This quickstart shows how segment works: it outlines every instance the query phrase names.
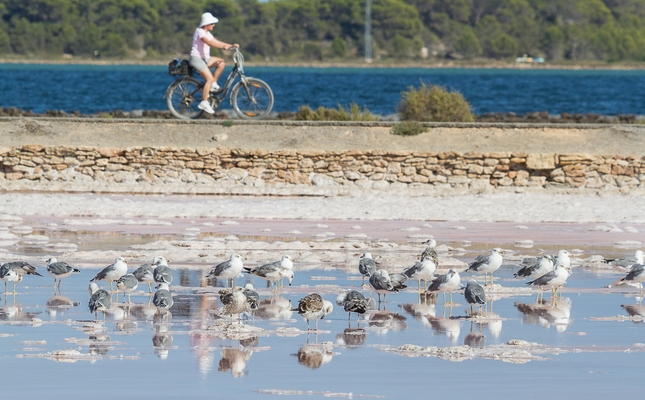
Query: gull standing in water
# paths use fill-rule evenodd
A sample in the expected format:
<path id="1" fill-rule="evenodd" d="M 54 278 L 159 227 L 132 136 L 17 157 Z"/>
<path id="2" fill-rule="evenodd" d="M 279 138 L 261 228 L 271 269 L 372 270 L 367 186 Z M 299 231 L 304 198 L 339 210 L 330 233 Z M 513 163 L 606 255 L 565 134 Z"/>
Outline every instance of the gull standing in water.
<path id="1" fill-rule="evenodd" d="M 317 292 L 306 296 L 299 300 L 298 307 L 292 310 L 297 312 L 307 321 L 308 331 L 311 330 L 309 320 L 315 319 L 316 323 L 316 331 L 318 331 L 318 320 L 322 319 L 333 311 L 333 306 L 330 301 L 324 300 Z"/>
<path id="2" fill-rule="evenodd" d="M 473 304 L 476 304 L 480 306 L 480 316 L 482 313 L 482 305 L 486 304 L 486 297 L 484 289 L 474 280 L 470 280 L 467 284 L 464 292 L 464 296 L 466 300 L 470 306 L 470 314 L 473 315 Z"/>
<path id="3" fill-rule="evenodd" d="M 284 254 L 280 260 L 265 264 L 260 267 L 274 268 L 273 267 L 279 268 L 282 272 L 282 276 L 283 275 L 280 279 L 280 286 L 282 286 L 282 278 L 288 278 L 290 287 L 293 279 L 293 258 L 289 255 Z"/>
<path id="4" fill-rule="evenodd" d="M 361 315 L 365 313 L 368 309 L 368 305 L 369 303 L 362 293 L 354 290 L 348 290 L 350 291 L 345 291 L 339 294 L 336 299 L 336 303 L 338 306 L 342 306 L 345 311 L 348 312 L 348 322 L 351 318 L 351 313 L 354 312 Z"/>
<path id="5" fill-rule="evenodd" d="M 542 276 L 532 281 L 526 283 L 527 285 L 537 287 L 540 291 L 544 289 L 550 288 L 552 291 L 552 296 L 554 300 L 557 296 L 557 289 L 566 283 L 566 281 L 570 275 L 570 267 L 567 268 L 563 266 L 558 265 L 553 271 L 549 272 Z"/>
<path id="6" fill-rule="evenodd" d="M 275 282 L 276 282 L 284 278 L 288 278 L 290 287 L 295 274 L 292 270 L 284 268 L 283 267 L 270 264 L 259 266 L 253 268 L 245 267 L 244 268 L 248 273 L 254 275 L 271 283 L 272 287 Z"/>
<path id="7" fill-rule="evenodd" d="M 99 289 L 98 285 L 94 282 L 90 282 L 89 289 L 91 295 L 89 300 L 88 305 L 90 312 L 94 313 L 96 318 L 99 311 L 103 312 L 105 319 L 105 312 L 110 308 L 111 304 L 111 296 L 107 291 L 103 289 Z"/>
<path id="8" fill-rule="evenodd" d="M 168 316 L 168 310 L 173 306 L 174 302 L 171 293 L 170 293 L 168 284 L 164 282 L 159 284 L 158 288 L 153 297 L 153 303 L 156 308 L 157 306 L 157 314 L 161 314 L 161 310 L 165 310 L 166 316 Z"/>
<path id="9" fill-rule="evenodd" d="M 75 273 L 80 273 L 80 270 L 71 266 L 65 262 L 58 262 L 56 257 L 51 257 L 46 261 L 47 267 L 47 271 L 54 279 L 54 287 L 56 287 L 56 282 L 58 279 L 58 286 L 60 289 L 61 280 Z"/>
<path id="10" fill-rule="evenodd" d="M 117 293 L 117 297 L 116 301 L 118 302 L 118 291 L 121 290 L 124 294 L 124 302 L 127 293 L 128 301 L 126 302 L 130 303 L 130 295 L 132 291 L 136 290 L 139 282 L 137 278 L 132 274 L 125 274 L 120 278 L 116 282 Z"/>
<path id="11" fill-rule="evenodd" d="M 491 284 L 492 286 L 493 282 L 493 273 L 501 267 L 503 260 L 503 250 L 497 247 L 490 250 L 490 255 L 480 255 L 475 258 L 474 262 L 472 262 L 466 272 L 475 272 L 484 273 L 485 286 L 488 285 L 487 280 L 487 274 L 490 274 Z"/>
<path id="12" fill-rule="evenodd" d="M 637 250 L 633 256 L 626 257 L 622 258 L 612 259 L 603 259 L 609 264 L 618 267 L 624 270 L 630 270 L 634 264 L 641 264 L 641 265 L 645 264 L 645 253 L 641 250 Z"/>
<path id="13" fill-rule="evenodd" d="M 110 290 L 113 291 L 113 282 L 119 279 L 119 278 L 127 273 L 127 263 L 123 257 L 117 257 L 114 263 L 102 269 L 90 282 L 94 282 L 102 280 L 110 283 Z"/>
<path id="14" fill-rule="evenodd" d="M 143 264 L 132 273 L 137 279 L 139 283 L 144 283 L 148 284 L 149 289 L 149 293 L 152 293 L 152 283 L 154 283 L 154 271 L 161 256 L 155 256 L 153 259 L 152 264 Z"/>
<path id="15" fill-rule="evenodd" d="M 364 285 L 364 280 L 366 276 L 369 279 L 373 275 L 376 270 L 376 266 L 375 262 L 372 258 L 372 255 L 369 253 L 363 253 L 360 258 L 358 269 L 362 276 L 362 285 Z"/>
<path id="16" fill-rule="evenodd" d="M 16 261 L 14 262 L 10 262 L 3 264 L 0 268 L 0 279 L 4 280 L 5 286 L 5 293 L 7 293 L 7 282 L 13 282 L 14 286 L 13 293 L 16 294 L 16 284 L 22 281 L 24 275 L 33 275 L 42 276 L 37 272 L 35 267 L 31 265 L 24 261 Z"/>
<path id="17" fill-rule="evenodd" d="M 645 282 L 645 265 L 641 264 L 634 264 L 631 268 L 630 272 L 626 276 L 620 279 L 623 282 L 638 282 L 640 283 Z M 639 292 L 642 294 L 642 284 Z"/>
<path id="18" fill-rule="evenodd" d="M 549 272 L 553 271 L 555 265 L 553 256 L 549 254 L 547 254 L 537 257 L 528 257 L 522 259 L 522 267 L 519 271 L 514 274 L 515 277 L 525 277 L 538 278 Z"/>
<path id="19" fill-rule="evenodd" d="M 254 312 L 259 308 L 260 300 L 259 294 L 255 291 L 253 285 L 250 283 L 246 283 L 244 287 L 243 293 L 246 297 L 249 306 L 250 312 L 254 317 Z"/>
<path id="20" fill-rule="evenodd" d="M 378 300 L 380 304 L 380 295 L 383 294 L 384 296 L 383 302 L 384 301 L 388 293 L 398 293 L 398 289 L 394 288 L 393 284 L 387 271 L 382 269 L 376 271 L 370 276 L 369 281 L 370 286 L 376 291 L 378 295 Z"/>
<path id="21" fill-rule="evenodd" d="M 240 313 L 247 313 L 251 312 L 251 307 L 247 297 L 244 293 L 245 288 L 237 286 L 231 289 L 225 289 L 219 291 L 221 303 L 224 305 L 216 312 L 220 315 L 227 315 L 231 317 L 235 314 L 238 314 L 238 322 L 240 319 Z"/>
<path id="22" fill-rule="evenodd" d="M 448 304 L 453 304 L 452 297 L 452 292 L 458 288 L 459 288 L 461 281 L 460 277 L 457 271 L 451 268 L 448 273 L 444 275 L 440 275 L 433 280 L 426 291 L 431 292 L 444 292 L 444 305 L 445 303 L 445 294 L 446 292 L 450 293 L 450 303 Z"/>
<path id="23" fill-rule="evenodd" d="M 220 263 L 214 266 L 206 276 L 206 278 L 212 277 L 226 279 L 226 287 L 229 288 L 229 279 L 230 281 L 230 287 L 233 287 L 235 278 L 242 272 L 243 266 L 242 257 L 238 254 L 232 254 L 228 260 Z"/>
<path id="24" fill-rule="evenodd" d="M 418 289 L 421 290 L 421 281 L 424 281 L 423 286 L 424 288 L 428 281 L 432 279 L 436 270 L 436 265 L 435 261 L 433 261 L 431 256 L 422 256 L 421 261 L 417 262 L 411 267 L 405 270 L 403 273 L 405 275 L 410 279 L 418 279 Z"/>
<path id="25" fill-rule="evenodd" d="M 172 276 L 172 272 L 168 265 L 168 261 L 164 256 L 156 257 L 155 263 L 156 267 L 153 272 L 153 276 L 154 280 L 157 284 L 165 283 L 169 286 L 172 282 L 173 277 Z"/>

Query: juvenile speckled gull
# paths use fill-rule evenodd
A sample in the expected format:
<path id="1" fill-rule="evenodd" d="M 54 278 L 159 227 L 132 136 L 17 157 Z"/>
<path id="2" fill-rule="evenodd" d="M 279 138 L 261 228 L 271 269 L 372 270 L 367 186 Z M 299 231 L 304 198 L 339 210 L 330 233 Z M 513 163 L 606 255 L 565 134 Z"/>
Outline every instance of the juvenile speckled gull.
<path id="1" fill-rule="evenodd" d="M 47 267 L 47 271 L 54 279 L 54 287 L 56 287 L 56 282 L 58 279 L 58 288 L 60 286 L 62 279 L 67 277 L 75 273 L 80 273 L 80 270 L 71 266 L 65 262 L 58 262 L 56 257 L 51 257 L 46 261 Z"/>
<path id="2" fill-rule="evenodd" d="M 551 254 L 547 254 L 537 257 L 531 257 L 523 258 L 521 266 L 523 267 L 514 274 L 515 277 L 525 277 L 538 278 L 549 272 L 553 271 L 555 266 L 554 262 L 554 258 Z"/>
<path id="3" fill-rule="evenodd" d="M 318 320 L 323 318 L 333 311 L 333 306 L 331 302 L 324 300 L 318 293 L 313 293 L 300 299 L 297 308 L 293 309 L 293 311 L 297 311 L 307 322 L 308 330 L 311 330 L 309 320 L 314 319 L 316 322 L 316 331 L 318 331 Z"/>
<path id="4" fill-rule="evenodd" d="M 484 273 L 485 287 L 487 284 L 487 275 L 490 274 L 491 286 L 493 283 L 493 273 L 501 267 L 503 260 L 503 252 L 501 248 L 496 247 L 491 250 L 489 255 L 480 255 L 475 258 L 474 262 L 472 262 L 466 272 L 475 272 Z"/>
<path id="5" fill-rule="evenodd" d="M 13 282 L 14 286 L 13 293 L 16 294 L 16 284 L 22 281 L 24 275 L 33 275 L 42 276 L 37 272 L 35 267 L 23 261 L 17 261 L 13 262 L 9 262 L 4 264 L 0 268 L 0 279 L 4 280 L 5 286 L 5 293 L 7 293 L 7 282 Z"/>
<path id="6" fill-rule="evenodd" d="M 130 303 L 130 297 L 131 293 L 138 287 L 138 281 L 136 277 L 132 274 L 125 274 L 120 279 L 116 281 L 117 295 L 117 303 L 118 301 L 118 290 L 122 291 L 124 294 L 124 302 L 126 294 L 128 299 L 127 302 Z"/>
<path id="7" fill-rule="evenodd" d="M 338 306 L 342 306 L 345 311 L 348 312 L 348 321 L 351 317 L 351 313 L 354 312 L 358 314 L 364 314 L 368 310 L 368 306 L 369 302 L 363 295 L 363 294 L 355 290 L 350 290 L 342 292 L 338 295 L 336 299 L 336 303 Z"/>
<path id="8" fill-rule="evenodd" d="M 243 264 L 242 257 L 238 254 L 232 254 L 229 259 L 229 260 L 219 263 L 212 268 L 206 276 L 207 279 L 212 277 L 217 278 L 226 279 L 226 287 L 229 287 L 229 279 L 230 281 L 230 287 L 233 287 L 235 278 L 241 273 L 243 268 Z"/>
<path id="9" fill-rule="evenodd" d="M 362 276 L 362 285 L 364 285 L 364 281 L 365 277 L 371 277 L 376 270 L 376 266 L 375 262 L 372 258 L 372 255 L 369 253 L 365 253 L 361 255 L 359 262 L 358 269 Z"/>
<path id="10" fill-rule="evenodd" d="M 427 246 L 422 253 L 420 258 L 422 259 L 425 258 L 429 258 L 436 265 L 438 265 L 436 249 L 437 244 L 435 240 L 433 239 L 429 239 L 425 241 L 422 243 L 427 245 Z"/>
<path id="11" fill-rule="evenodd" d="M 119 278 L 127 273 L 127 263 L 123 257 L 117 257 L 114 263 L 102 269 L 90 282 L 94 282 L 102 280 L 110 283 L 110 289 L 113 290 L 113 282 L 119 279 Z"/>
<path id="12" fill-rule="evenodd" d="M 223 306 L 216 312 L 220 315 L 227 315 L 231 317 L 236 313 L 239 321 L 241 313 L 248 313 L 251 311 L 251 307 L 247 297 L 244 293 L 245 288 L 237 286 L 231 289 L 225 289 L 219 291 L 221 301 Z"/>

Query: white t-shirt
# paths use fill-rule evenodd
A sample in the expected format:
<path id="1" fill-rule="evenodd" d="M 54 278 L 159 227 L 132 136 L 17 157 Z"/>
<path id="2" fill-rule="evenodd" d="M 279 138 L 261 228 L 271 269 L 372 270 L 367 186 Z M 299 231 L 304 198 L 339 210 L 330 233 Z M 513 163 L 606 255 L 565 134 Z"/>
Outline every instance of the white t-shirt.
<path id="1" fill-rule="evenodd" d="M 214 39 L 213 35 L 209 32 L 201 28 L 197 28 L 194 33 L 192 41 L 192 47 L 190 55 L 195 56 L 208 60 L 210 57 L 210 46 L 203 42 L 202 38 Z"/>

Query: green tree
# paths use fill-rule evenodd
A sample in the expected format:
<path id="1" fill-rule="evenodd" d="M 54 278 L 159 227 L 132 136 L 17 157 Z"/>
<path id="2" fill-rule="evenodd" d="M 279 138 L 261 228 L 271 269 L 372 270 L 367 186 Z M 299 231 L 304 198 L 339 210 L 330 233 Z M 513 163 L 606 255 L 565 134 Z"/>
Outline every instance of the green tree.
<path id="1" fill-rule="evenodd" d="M 505 33 L 499 33 L 491 42 L 491 46 L 490 50 L 491 55 L 496 58 L 503 58 L 517 55 L 518 48 L 517 43 L 512 37 Z"/>
<path id="2" fill-rule="evenodd" d="M 482 48 L 476 36 L 472 30 L 468 30 L 463 33 L 455 45 L 455 50 L 467 58 L 472 58 L 478 56 L 482 53 Z"/>
<path id="3" fill-rule="evenodd" d="M 342 58 L 346 57 L 347 47 L 346 43 L 342 38 L 338 37 L 332 41 L 330 49 L 333 57 Z"/>
<path id="4" fill-rule="evenodd" d="M 10 51 L 11 46 L 10 45 L 10 41 L 9 36 L 1 27 L 0 30 L 0 51 L 6 52 Z"/>

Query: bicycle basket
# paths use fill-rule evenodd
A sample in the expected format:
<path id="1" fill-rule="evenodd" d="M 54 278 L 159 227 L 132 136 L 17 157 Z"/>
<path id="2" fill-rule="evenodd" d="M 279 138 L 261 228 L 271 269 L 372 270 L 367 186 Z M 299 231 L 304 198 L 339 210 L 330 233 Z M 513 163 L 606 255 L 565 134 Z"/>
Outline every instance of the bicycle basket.
<path id="1" fill-rule="evenodd" d="M 189 64 L 187 59 L 173 59 L 168 65 L 168 71 L 169 75 L 192 75 L 192 68 Z"/>

